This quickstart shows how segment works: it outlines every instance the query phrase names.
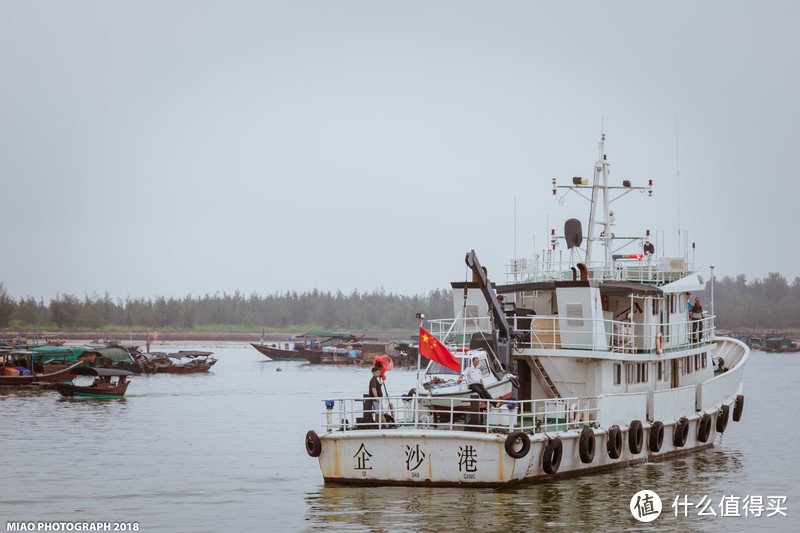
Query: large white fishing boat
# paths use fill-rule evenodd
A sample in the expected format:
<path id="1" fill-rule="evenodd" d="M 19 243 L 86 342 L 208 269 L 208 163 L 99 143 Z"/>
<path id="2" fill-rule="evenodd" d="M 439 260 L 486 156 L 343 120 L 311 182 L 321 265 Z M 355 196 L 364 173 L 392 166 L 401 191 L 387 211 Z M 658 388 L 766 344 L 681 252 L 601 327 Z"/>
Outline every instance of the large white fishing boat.
<path id="1" fill-rule="evenodd" d="M 712 314 L 691 320 L 687 307 L 688 293 L 706 288 L 687 256 L 657 258 L 649 234 L 622 238 L 613 236 L 612 195 L 637 190 L 652 194 L 652 186 L 608 185 L 609 169 L 602 136 L 592 184 L 578 177 L 564 187 L 553 182 L 553 191 L 577 192 L 591 201 L 585 245 L 580 221 L 568 219 L 563 235 L 551 234 L 551 252 L 564 240 L 571 256 L 564 270 L 552 253 L 533 261 L 513 260 L 508 284 L 493 285 L 472 251 L 465 256 L 473 279 L 453 284 L 456 319 L 430 321 L 429 331 L 442 343 L 470 338 L 469 348 L 490 353 L 493 359 L 518 376 L 513 398 L 498 408 L 474 395 L 473 400 L 435 398 L 423 389 L 380 405 L 356 397 L 325 400 L 324 425 L 306 434 L 306 451 L 318 460 L 326 483 L 383 484 L 498 487 L 656 460 L 709 447 L 728 427 L 729 417 L 740 421 L 744 404 L 741 380 L 750 349 L 739 340 L 716 337 Z M 595 245 L 602 246 L 602 259 L 594 260 Z M 621 239 L 628 243 L 615 249 Z"/>

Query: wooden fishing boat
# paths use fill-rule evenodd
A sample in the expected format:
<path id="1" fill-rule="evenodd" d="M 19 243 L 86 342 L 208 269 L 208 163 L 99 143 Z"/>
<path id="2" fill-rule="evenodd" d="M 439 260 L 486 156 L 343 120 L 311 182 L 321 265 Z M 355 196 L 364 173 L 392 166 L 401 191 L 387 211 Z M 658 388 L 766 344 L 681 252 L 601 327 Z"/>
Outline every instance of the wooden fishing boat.
<path id="1" fill-rule="evenodd" d="M 348 342 L 356 341 L 360 339 L 347 332 L 324 332 L 314 331 L 294 336 L 288 341 L 281 341 L 269 345 L 264 343 L 263 338 L 258 344 L 250 343 L 254 348 L 262 354 L 273 360 L 293 360 L 304 361 L 311 357 L 314 363 L 318 364 L 322 362 L 322 356 L 321 349 L 326 346 L 342 345 Z"/>
<path id="2" fill-rule="evenodd" d="M 19 386 L 32 384 L 36 380 L 36 376 L 32 374 L 26 375 L 21 375 L 18 373 L 5 375 L 6 369 L 10 369 L 13 367 L 0 367 L 0 382 L 0 386 Z"/>
<path id="3" fill-rule="evenodd" d="M 55 383 L 71 381 L 74 377 L 74 370 L 83 366 L 83 361 L 74 362 L 71 364 L 54 362 L 50 360 L 42 362 L 35 359 L 43 357 L 39 353 L 25 350 L 15 350 L 3 354 L 4 362 L 0 369 L 0 386 L 21 386 L 36 383 Z M 32 365 L 31 359 L 35 361 Z"/>
<path id="4" fill-rule="evenodd" d="M 158 366 L 158 373 L 177 374 L 188 374 L 193 373 L 208 372 L 213 365 L 217 362 L 216 358 L 211 357 L 212 352 L 190 351 L 180 351 L 173 354 L 167 354 L 169 364 Z"/>
<path id="5" fill-rule="evenodd" d="M 44 363 L 45 372 L 35 374 L 35 383 L 60 383 L 73 380 L 75 375 L 75 371 L 84 365 L 84 361 L 79 361 L 68 366 L 64 367 L 64 365 L 53 363 Z M 60 370 L 56 368 L 61 367 Z"/>
<path id="6" fill-rule="evenodd" d="M 346 346 L 327 346 L 320 348 L 309 348 L 301 347 L 300 351 L 304 358 L 312 364 L 345 365 L 361 364 L 361 353 L 358 345 L 350 344 Z"/>
<path id="7" fill-rule="evenodd" d="M 264 344 L 250 343 L 252 347 L 256 349 L 260 353 L 273 360 L 292 361 L 306 361 L 306 359 L 298 349 L 285 349 L 277 347 L 275 344 L 271 345 Z M 288 346 L 291 343 L 283 343 Z"/>
<path id="8" fill-rule="evenodd" d="M 61 395 L 67 397 L 112 398 L 122 398 L 127 390 L 129 383 L 126 378 L 134 373 L 122 369 L 87 367 L 75 369 L 74 374 L 84 376 L 96 376 L 91 385 L 85 386 L 77 385 L 73 383 L 60 383 L 56 384 L 56 388 Z M 116 377 L 116 381 L 112 380 Z"/>

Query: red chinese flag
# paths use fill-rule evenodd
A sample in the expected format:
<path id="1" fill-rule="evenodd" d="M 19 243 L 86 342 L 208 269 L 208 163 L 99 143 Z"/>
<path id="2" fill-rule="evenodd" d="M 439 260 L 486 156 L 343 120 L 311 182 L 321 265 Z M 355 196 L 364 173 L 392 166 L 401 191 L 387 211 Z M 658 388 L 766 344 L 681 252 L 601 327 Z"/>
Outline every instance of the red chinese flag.
<path id="1" fill-rule="evenodd" d="M 422 328 L 420 328 L 419 349 L 419 354 L 431 360 L 441 364 L 457 372 L 460 372 L 460 363 L 456 357 L 441 343 L 432 335 Z"/>

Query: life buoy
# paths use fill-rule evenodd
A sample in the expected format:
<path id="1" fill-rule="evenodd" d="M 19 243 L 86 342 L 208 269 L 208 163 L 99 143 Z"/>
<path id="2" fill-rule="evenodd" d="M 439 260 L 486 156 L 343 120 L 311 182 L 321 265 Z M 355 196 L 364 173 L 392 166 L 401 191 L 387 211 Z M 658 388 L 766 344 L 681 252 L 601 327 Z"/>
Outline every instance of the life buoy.
<path id="1" fill-rule="evenodd" d="M 629 449 L 632 454 L 637 454 L 642 451 L 643 441 L 643 429 L 642 422 L 638 420 L 633 420 L 630 425 L 629 430 Z"/>
<path id="2" fill-rule="evenodd" d="M 663 334 L 659 331 L 656 335 L 655 344 L 656 353 L 659 355 L 663 354 L 664 346 Z"/>
<path id="3" fill-rule="evenodd" d="M 716 424 L 716 431 L 719 433 L 724 433 L 729 419 L 730 406 L 726 404 L 723 404 L 720 409 L 717 415 Z"/>
<path id="4" fill-rule="evenodd" d="M 698 430 L 697 437 L 699 441 L 705 443 L 708 439 L 710 434 L 711 428 L 711 415 L 707 413 L 704 413 L 698 425 Z"/>
<path id="5" fill-rule="evenodd" d="M 579 443 L 579 453 L 581 461 L 587 464 L 592 462 L 595 454 L 595 438 L 594 431 L 590 428 L 584 428 L 581 432 Z"/>
<path id="6" fill-rule="evenodd" d="M 559 469 L 563 451 L 563 446 L 560 437 L 556 437 L 549 440 L 542 456 L 542 467 L 547 474 L 555 474 Z"/>
<path id="7" fill-rule="evenodd" d="M 568 423 L 572 425 L 574 429 L 579 425 L 577 424 L 578 420 L 578 403 L 572 403 L 569 409 L 567 419 Z"/>
<path id="8" fill-rule="evenodd" d="M 664 424 L 660 421 L 655 421 L 652 425 L 650 429 L 649 439 L 648 446 L 650 451 L 654 453 L 659 452 L 661 447 L 662 447 L 664 435 Z"/>
<path id="9" fill-rule="evenodd" d="M 673 444 L 677 447 L 683 447 L 688 439 L 689 422 L 686 417 L 681 417 L 675 426 L 673 436 Z"/>
<path id="10" fill-rule="evenodd" d="M 531 447 L 530 439 L 527 434 L 521 431 L 516 431 L 509 434 L 505 442 L 505 452 L 511 457 L 517 459 L 525 457 L 529 451 Z M 516 448 L 517 441 L 521 441 L 522 445 L 521 449 Z"/>
<path id="11" fill-rule="evenodd" d="M 307 432 L 305 439 L 305 444 L 306 450 L 309 456 L 313 457 L 317 457 L 321 454 L 322 448 L 321 440 L 317 434 L 312 430 Z"/>
<path id="12" fill-rule="evenodd" d="M 734 421 L 739 422 L 741 418 L 743 410 L 744 404 L 744 395 L 737 395 L 734 405 L 733 413 L 733 417 L 732 417 Z"/>
<path id="13" fill-rule="evenodd" d="M 608 429 L 607 436 L 607 450 L 608 454 L 611 459 L 616 459 L 620 457 L 623 443 L 622 436 L 619 426 L 613 425 Z"/>

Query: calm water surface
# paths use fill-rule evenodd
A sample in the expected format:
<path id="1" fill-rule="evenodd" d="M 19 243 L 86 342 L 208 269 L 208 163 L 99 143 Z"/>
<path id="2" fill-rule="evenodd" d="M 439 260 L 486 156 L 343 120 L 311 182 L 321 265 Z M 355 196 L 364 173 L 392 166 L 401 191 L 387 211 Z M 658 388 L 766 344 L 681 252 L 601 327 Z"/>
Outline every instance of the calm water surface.
<path id="1" fill-rule="evenodd" d="M 54 391 L 0 390 L 0 440 L 3 474 L 0 484 L 0 531 L 8 521 L 101 521 L 138 522 L 142 532 L 299 531 L 327 530 L 348 531 L 622 531 L 703 531 L 800 530 L 800 432 L 794 395 L 800 386 L 800 354 L 768 354 L 753 351 L 745 375 L 746 406 L 741 423 L 730 422 L 726 433 L 712 449 L 677 459 L 509 490 L 412 488 L 408 487 L 364 488 L 324 486 L 316 459 L 307 456 L 302 442 L 306 431 L 324 423 L 322 399 L 364 394 L 371 376 L 367 368 L 314 366 L 290 362 L 270 362 L 250 347 L 208 347 L 220 360 L 208 375 L 159 375 L 134 377 L 124 400 L 65 400 Z M 785 496 L 788 517 L 719 517 L 722 496 L 736 496 Z M 657 492 L 665 505 L 661 516 L 651 524 L 638 523 L 629 512 L 630 497 L 643 488 Z M 698 516 L 696 507 L 677 518 L 671 505 L 677 495 L 687 495 L 690 502 L 697 503 L 706 495 L 718 516 Z M 403 394 L 416 383 L 415 371 L 396 369 L 389 373 L 388 386 L 391 394 Z"/>

